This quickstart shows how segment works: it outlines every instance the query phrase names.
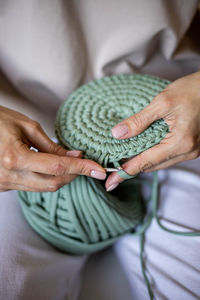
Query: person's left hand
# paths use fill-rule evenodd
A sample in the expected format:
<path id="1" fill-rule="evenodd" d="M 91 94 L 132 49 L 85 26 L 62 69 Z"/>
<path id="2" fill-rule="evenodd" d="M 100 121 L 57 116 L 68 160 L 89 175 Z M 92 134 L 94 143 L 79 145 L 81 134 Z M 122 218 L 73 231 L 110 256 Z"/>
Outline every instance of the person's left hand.
<path id="1" fill-rule="evenodd" d="M 151 172 L 156 170 L 163 169 L 185 160 L 189 160 L 197 158 L 200 154 L 200 72 L 197 72 L 190 75 L 180 78 L 169 85 L 159 94 L 153 99 L 151 103 L 140 112 L 117 124 L 112 130 L 112 134 L 115 138 L 122 139 L 129 138 L 137 135 L 143 131 L 152 123 L 156 120 L 163 118 L 169 127 L 169 132 L 160 144 L 156 145 L 133 158 L 126 161 L 122 166 L 122 167 L 128 174 L 133 175 L 143 172 Z M 107 178 L 106 185 L 107 192 L 113 190 L 123 180 L 117 173 L 113 173 Z"/>

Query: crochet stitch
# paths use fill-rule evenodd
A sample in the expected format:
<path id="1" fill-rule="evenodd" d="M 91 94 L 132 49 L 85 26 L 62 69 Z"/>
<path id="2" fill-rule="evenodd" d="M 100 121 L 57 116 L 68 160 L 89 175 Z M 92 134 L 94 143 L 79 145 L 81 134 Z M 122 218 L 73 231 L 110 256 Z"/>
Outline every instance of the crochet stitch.
<path id="1" fill-rule="evenodd" d="M 67 252 L 79 254 L 97 251 L 111 244 L 122 235 L 133 230 L 142 222 L 144 215 L 144 207 L 138 186 L 134 181 L 130 180 L 123 184 L 113 193 L 107 193 L 101 183 L 95 179 L 79 175 L 75 180 L 53 193 L 19 192 L 21 205 L 28 222 L 42 237 L 55 246 Z M 169 82 L 152 76 L 142 75 L 115 75 L 90 82 L 74 91 L 61 106 L 58 112 L 55 127 L 56 134 L 60 143 L 66 148 L 84 150 L 84 156 L 100 163 L 104 166 L 111 164 L 118 167 L 121 159 L 130 157 L 139 153 L 161 141 L 168 130 L 167 124 L 162 120 L 158 120 L 137 137 L 119 141 L 111 136 L 111 128 L 117 123 L 144 108 Z M 118 174 L 126 179 L 131 177 L 122 170 Z"/>
<path id="2" fill-rule="evenodd" d="M 144 260 L 144 234 L 153 217 L 162 229 L 171 233 L 188 236 L 199 236 L 200 232 L 179 232 L 166 228 L 160 221 L 157 215 L 157 173 L 154 173 L 152 184 L 141 179 L 129 179 L 133 177 L 121 170 L 117 174 L 128 180 L 119 185 L 115 191 L 107 193 L 101 182 L 87 176 L 79 176 L 74 180 L 57 191 L 51 193 L 19 192 L 21 206 L 25 216 L 30 224 L 43 238 L 56 247 L 68 253 L 81 254 L 98 251 L 112 244 L 125 233 L 130 232 L 141 236 L 141 251 L 140 255 L 142 270 L 147 287 L 150 299 L 154 299 L 145 269 Z M 168 131 L 168 125 L 161 119 L 150 125 L 144 132 L 133 138 L 118 140 L 112 137 L 111 128 L 124 119 L 140 111 L 159 93 L 168 85 L 169 81 L 152 76 L 135 74 L 137 75 L 116 75 L 92 81 L 75 90 L 61 106 L 58 112 L 55 125 L 55 130 L 59 143 L 67 149 L 73 149 L 82 150 L 85 158 L 93 159 L 105 167 L 119 167 L 123 159 L 132 157 L 161 142 Z M 140 184 L 147 184 L 151 189 L 150 202 L 152 206 L 152 211 L 146 213 L 148 199 L 142 199 L 140 191 Z"/>
<path id="3" fill-rule="evenodd" d="M 56 134 L 60 143 L 66 148 L 82 150 L 86 157 L 96 161 L 105 167 L 110 163 L 118 162 L 122 159 L 136 155 L 157 144 L 164 138 L 168 130 L 167 124 L 162 120 L 156 121 L 143 132 L 136 137 L 122 140 L 118 140 L 113 137 L 111 133 L 112 127 L 121 121 L 140 111 L 149 104 L 151 100 L 169 84 L 169 81 L 146 75 L 130 75 L 124 74 L 122 75 L 115 75 L 90 82 L 74 91 L 61 106 L 58 112 L 55 126 Z"/>

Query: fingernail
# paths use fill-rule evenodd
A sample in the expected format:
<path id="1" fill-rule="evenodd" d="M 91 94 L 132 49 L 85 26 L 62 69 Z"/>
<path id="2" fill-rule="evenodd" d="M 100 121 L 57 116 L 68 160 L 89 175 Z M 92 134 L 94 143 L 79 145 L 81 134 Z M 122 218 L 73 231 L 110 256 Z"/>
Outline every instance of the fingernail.
<path id="1" fill-rule="evenodd" d="M 112 133 L 113 137 L 117 138 L 121 138 L 122 137 L 128 133 L 128 127 L 126 125 L 122 124 L 123 125 L 118 125 L 113 128 L 112 129 Z"/>
<path id="2" fill-rule="evenodd" d="M 106 173 L 95 170 L 92 170 L 91 173 L 91 177 L 98 179 L 104 180 L 106 177 Z"/>
<path id="3" fill-rule="evenodd" d="M 67 151 L 66 155 L 72 157 L 80 157 L 80 156 L 82 153 L 82 151 L 76 150 L 69 150 L 71 151 Z"/>
<path id="4" fill-rule="evenodd" d="M 108 192 L 114 190 L 119 184 L 120 183 L 116 183 L 111 185 L 105 190 Z"/>

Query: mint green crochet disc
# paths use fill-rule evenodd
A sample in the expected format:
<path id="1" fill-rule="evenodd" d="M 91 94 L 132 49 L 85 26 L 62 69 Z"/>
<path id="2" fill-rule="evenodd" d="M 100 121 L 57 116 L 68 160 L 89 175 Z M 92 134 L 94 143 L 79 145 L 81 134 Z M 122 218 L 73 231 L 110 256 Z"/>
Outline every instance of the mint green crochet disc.
<path id="1" fill-rule="evenodd" d="M 38 234 L 55 247 L 69 253 L 80 254 L 96 252 L 112 244 L 120 237 L 126 233 L 135 231 L 142 222 L 145 216 L 145 208 L 137 180 L 131 179 L 124 182 L 113 192 L 107 193 L 101 182 L 87 176 L 78 176 L 75 180 L 54 192 L 44 192 L 40 193 L 30 192 L 19 192 L 20 202 L 25 216 L 30 225 L 35 229 Z M 85 157 L 96 161 L 105 166 L 112 164 L 119 164 L 121 159 L 134 156 L 160 142 L 165 136 L 168 130 L 167 124 L 162 120 L 158 120 L 142 133 L 136 137 L 124 140 L 114 139 L 111 134 L 111 128 L 119 122 L 143 109 L 159 93 L 166 87 L 169 82 L 155 77 L 144 75 L 117 75 L 96 80 L 82 86 L 73 92 L 63 104 L 58 111 L 55 128 L 59 143 L 69 149 L 79 149 L 83 151 Z"/>
<path id="2" fill-rule="evenodd" d="M 111 134 L 111 130 L 114 125 L 142 110 L 146 106 L 150 103 L 152 99 L 168 85 L 169 81 L 155 77 L 146 75 L 126 75 L 116 75 L 89 82 L 76 90 L 70 95 L 60 108 L 58 112 L 55 126 L 57 138 L 63 147 L 70 149 L 74 149 L 83 150 L 85 157 L 96 161 L 105 167 L 111 163 L 118 162 L 122 159 L 134 156 L 159 143 L 165 136 L 168 130 L 168 126 L 162 119 L 155 122 L 143 132 L 136 137 L 122 140 L 115 139 Z"/>

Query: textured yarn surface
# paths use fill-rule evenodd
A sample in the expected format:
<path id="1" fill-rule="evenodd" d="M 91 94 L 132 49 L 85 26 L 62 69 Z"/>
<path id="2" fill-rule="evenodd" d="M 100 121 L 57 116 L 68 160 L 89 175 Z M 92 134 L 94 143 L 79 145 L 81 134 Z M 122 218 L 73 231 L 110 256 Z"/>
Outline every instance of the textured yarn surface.
<path id="1" fill-rule="evenodd" d="M 85 176 L 79 176 L 73 181 L 56 192 L 46 193 L 19 192 L 21 205 L 27 220 L 38 233 L 49 242 L 58 248 L 67 252 L 79 254 L 97 251 L 111 244 L 122 235 L 135 229 L 143 220 L 145 214 L 143 201 L 140 195 L 138 184 L 132 179 L 122 184 L 112 193 L 107 193 L 101 182 Z M 162 120 L 157 121 L 142 133 L 136 137 L 124 140 L 118 140 L 113 138 L 110 131 L 112 127 L 123 119 L 128 117 L 144 108 L 170 82 L 155 77 L 144 75 L 118 75 L 96 80 L 84 85 L 72 93 L 59 109 L 57 116 L 55 128 L 59 142 L 66 148 L 83 150 L 85 156 L 98 162 L 104 166 L 112 164 L 118 166 L 121 159 L 131 157 L 160 142 L 168 130 L 167 124 Z M 127 179 L 131 177 L 122 170 L 118 174 Z"/>
<path id="2" fill-rule="evenodd" d="M 107 193 L 101 182 L 85 176 L 79 176 L 73 181 L 56 192 L 46 193 L 19 192 L 21 206 L 26 217 L 31 226 L 45 239 L 54 246 L 66 252 L 77 254 L 90 253 L 101 250 L 115 242 L 119 237 L 128 232 L 141 235 L 141 247 L 140 256 L 142 270 L 150 299 L 155 299 L 151 289 L 150 283 L 145 268 L 144 250 L 145 232 L 154 217 L 159 227 L 168 232 L 183 236 L 195 237 L 200 236 L 200 232 L 179 232 L 166 228 L 161 222 L 157 214 L 158 199 L 157 195 L 158 187 L 157 172 L 153 176 L 152 184 L 139 179 L 130 179 L 132 176 L 121 170 L 117 173 L 125 179 L 129 179 L 123 183 L 114 191 Z M 122 140 L 114 139 L 111 134 L 111 128 L 116 124 L 144 108 L 160 92 L 166 87 L 169 82 L 155 77 L 144 75 L 117 75 L 90 82 L 73 92 L 60 108 L 58 112 L 55 127 L 59 143 L 66 148 L 84 150 L 84 157 L 95 160 L 105 167 L 112 164 L 116 167 L 120 166 L 121 160 L 138 154 L 158 143 L 164 138 L 168 130 L 168 126 L 162 119 L 155 122 L 141 134 L 133 138 Z M 140 193 L 140 184 L 145 184 L 151 187 L 150 198 L 144 202 Z M 149 199 L 153 208 L 148 214 L 144 211 Z"/>
<path id="3" fill-rule="evenodd" d="M 86 157 L 95 160 L 105 167 L 109 164 L 138 154 L 158 143 L 163 139 L 168 130 L 168 126 L 162 119 L 155 122 L 147 129 L 136 137 L 128 139 L 120 140 L 113 138 L 111 131 L 112 127 L 124 119 L 140 111 L 149 104 L 151 100 L 169 84 L 169 81 L 163 80 L 156 77 L 136 74 L 137 75 L 117 75 L 104 78 L 90 82 L 74 91 L 63 104 L 58 111 L 55 127 L 57 136 L 60 143 L 65 147 L 72 149 L 78 149 L 83 151 Z"/>
<path id="4" fill-rule="evenodd" d="M 105 189 L 99 181 L 84 176 L 80 176 L 73 181 L 56 192 L 33 193 L 29 192 L 20 192 L 22 208 L 27 219 L 31 226 L 44 238 L 49 242 L 58 248 L 69 253 L 80 254 L 98 251 L 110 245 L 122 235 L 130 231 L 142 222 L 144 214 L 144 206 L 138 190 L 139 187 L 130 181 L 125 182 L 114 194 L 105 193 Z"/>

